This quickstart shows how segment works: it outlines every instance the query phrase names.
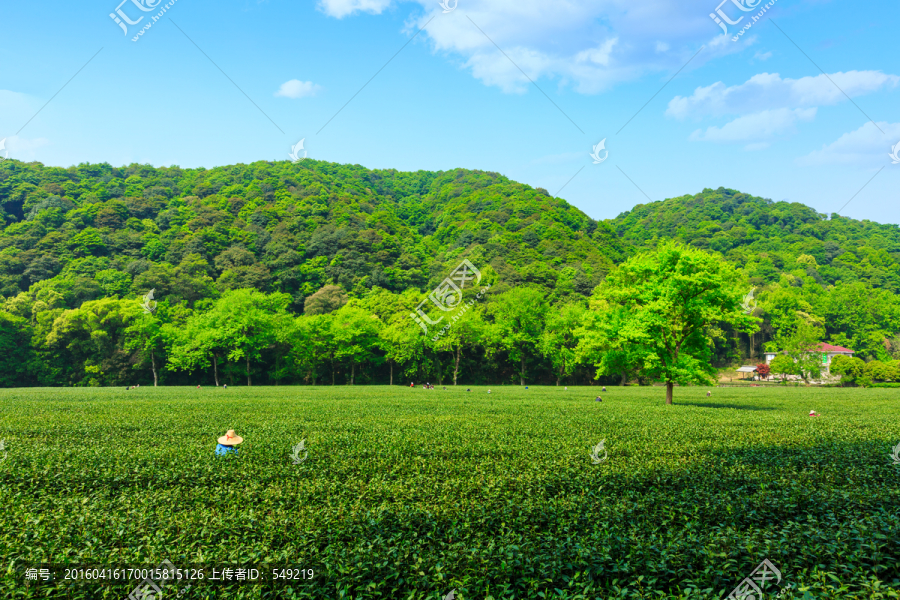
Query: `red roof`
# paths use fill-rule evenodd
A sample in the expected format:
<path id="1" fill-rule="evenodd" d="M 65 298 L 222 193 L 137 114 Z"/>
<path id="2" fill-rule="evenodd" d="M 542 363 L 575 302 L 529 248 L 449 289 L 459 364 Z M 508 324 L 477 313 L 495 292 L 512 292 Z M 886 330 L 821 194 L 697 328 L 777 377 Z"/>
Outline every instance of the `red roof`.
<path id="1" fill-rule="evenodd" d="M 823 352 L 854 353 L 854 351 L 843 347 L 831 345 L 826 343 L 819 343 L 817 347 L 818 350 Z"/>

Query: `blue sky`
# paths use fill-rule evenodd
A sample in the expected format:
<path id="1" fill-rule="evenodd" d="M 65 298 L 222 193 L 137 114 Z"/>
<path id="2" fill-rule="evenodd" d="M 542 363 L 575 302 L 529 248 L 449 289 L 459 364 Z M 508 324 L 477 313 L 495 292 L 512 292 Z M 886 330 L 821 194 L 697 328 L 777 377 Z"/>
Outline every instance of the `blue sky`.
<path id="1" fill-rule="evenodd" d="M 559 195 L 595 218 L 611 218 L 637 204 L 724 186 L 772 199 L 802 202 L 828 214 L 838 212 L 855 218 L 900 224 L 900 167 L 888 156 L 900 139 L 900 54 L 897 50 L 898 1 L 878 0 L 862 5 L 826 0 L 778 0 L 735 42 L 731 38 L 768 4 L 762 0 L 611 0 L 461 0 L 446 14 L 436 0 L 225 0 L 216 3 L 178 0 L 135 42 L 131 40 L 170 0 L 91 0 L 78 3 L 1 3 L 0 8 L 0 133 L 10 157 L 61 166 L 90 162 L 208 167 L 259 160 L 284 160 L 301 137 L 310 158 L 377 168 L 445 170 L 459 167 L 494 171 Z M 118 8 L 132 21 L 127 36 L 109 15 Z M 726 36 L 710 16 L 717 7 L 731 21 Z M 602 164 L 591 160 L 592 147 L 605 139 Z"/>

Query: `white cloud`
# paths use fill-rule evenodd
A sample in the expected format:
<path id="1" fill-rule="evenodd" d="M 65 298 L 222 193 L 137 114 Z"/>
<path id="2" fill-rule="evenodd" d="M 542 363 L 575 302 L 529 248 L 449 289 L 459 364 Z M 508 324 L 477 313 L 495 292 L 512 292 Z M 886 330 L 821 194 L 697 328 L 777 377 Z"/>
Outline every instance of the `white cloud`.
<path id="1" fill-rule="evenodd" d="M 0 138 L 3 142 L 4 150 L 0 150 L 0 158 L 9 158 L 27 162 L 35 160 L 37 155 L 36 150 L 47 145 L 51 142 L 45 138 L 39 138 L 29 139 L 13 135 L 4 139 Z"/>
<path id="2" fill-rule="evenodd" d="M 870 121 L 856 130 L 843 135 L 833 143 L 825 145 L 820 149 L 796 160 L 797 164 L 803 166 L 815 166 L 835 164 L 867 166 L 869 167 L 892 163 L 889 154 L 894 144 L 900 143 L 900 123 L 879 122 L 877 127 Z"/>
<path id="3" fill-rule="evenodd" d="M 763 53 L 764 52 L 757 51 L 754 56 L 754 59 L 757 59 L 763 61 L 767 60 L 773 56 L 773 54 L 771 51 Z"/>
<path id="4" fill-rule="evenodd" d="M 339 19 L 357 12 L 366 12 L 374 14 L 379 14 L 391 5 L 391 0 L 319 0 L 318 8 L 328 15 Z"/>
<path id="5" fill-rule="evenodd" d="M 461 0 L 457 10 L 444 15 L 437 0 L 396 0 L 420 5 L 407 21 L 406 34 L 411 35 L 427 25 L 419 38 L 428 40 L 435 50 L 461 57 L 460 65 L 486 84 L 499 87 L 507 92 L 521 93 L 527 90 L 531 80 L 549 78 L 580 93 L 591 94 L 601 92 L 621 82 L 634 80 L 646 74 L 658 74 L 665 78 L 684 66 L 704 44 L 705 49 L 692 59 L 688 70 L 695 68 L 714 57 L 739 51 L 753 41 L 732 42 L 709 17 L 709 0 L 645 0 L 638 2 L 621 0 Z M 391 0 L 318 0 L 320 10 L 339 19 L 357 12 L 381 13 L 391 6 Z"/>
<path id="6" fill-rule="evenodd" d="M 305 82 L 294 79 L 282 84 L 278 92 L 275 93 L 276 96 L 286 97 L 296 99 L 304 97 L 313 96 L 322 89 L 319 85 L 312 82 Z"/>
<path id="7" fill-rule="evenodd" d="M 845 93 L 851 97 L 867 94 L 885 87 L 896 87 L 900 81 L 900 77 L 875 71 L 850 71 L 797 79 L 781 78 L 779 74 L 762 73 L 755 75 L 743 84 L 729 87 L 720 82 L 704 87 L 698 87 L 690 97 L 676 96 L 669 104 L 666 114 L 679 119 L 690 117 L 715 116 L 730 114 L 742 114 L 769 109 L 821 106 L 835 104 L 846 99 Z"/>
<path id="8" fill-rule="evenodd" d="M 721 127 L 711 126 L 704 132 L 697 130 L 688 138 L 692 141 L 705 141 L 722 143 L 764 140 L 781 135 L 795 132 L 795 124 L 799 121 L 812 121 L 818 110 L 814 107 L 806 109 L 792 109 L 782 108 L 763 111 L 742 116 Z M 747 150 L 760 149 L 757 145 L 751 143 Z"/>

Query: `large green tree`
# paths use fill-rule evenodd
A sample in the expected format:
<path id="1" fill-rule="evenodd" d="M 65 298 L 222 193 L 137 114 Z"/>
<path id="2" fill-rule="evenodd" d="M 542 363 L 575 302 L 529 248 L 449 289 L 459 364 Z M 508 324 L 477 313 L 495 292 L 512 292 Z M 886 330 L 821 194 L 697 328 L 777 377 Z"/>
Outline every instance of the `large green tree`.
<path id="1" fill-rule="evenodd" d="M 506 350 L 511 360 L 520 363 L 520 385 L 525 385 L 526 369 L 526 360 L 538 354 L 542 336 L 547 303 L 544 292 L 534 287 L 518 287 L 491 297 L 488 310 L 494 320 L 494 325 L 489 335 L 493 338 L 493 348 L 501 348 Z"/>
<path id="2" fill-rule="evenodd" d="M 569 302 L 546 312 L 544 331 L 541 340 L 540 346 L 541 354 L 551 362 L 556 376 L 556 385 L 559 386 L 562 377 L 572 374 L 578 363 L 576 351 L 580 340 L 577 333 L 583 322 L 586 311 L 581 302 Z"/>
<path id="3" fill-rule="evenodd" d="M 738 331 L 753 332 L 758 326 L 758 321 L 744 313 L 741 304 L 744 293 L 736 272 L 716 255 L 673 243 L 663 243 L 657 251 L 644 253 L 628 260 L 610 273 L 595 293 L 610 311 L 618 313 L 618 318 L 601 324 L 608 350 L 620 352 L 628 348 L 644 375 L 655 380 L 661 379 L 666 385 L 666 404 L 672 404 L 674 384 L 709 383 L 715 374 L 711 359 L 714 339 L 723 337 L 722 327 L 726 325 Z M 616 322 L 618 330 L 612 330 L 608 324 Z"/>
<path id="4" fill-rule="evenodd" d="M 486 332 L 483 309 L 479 306 L 472 304 L 456 320 L 452 321 L 451 326 L 441 334 L 439 338 L 433 342 L 434 348 L 439 351 L 448 351 L 452 354 L 453 368 L 453 386 L 457 385 L 460 368 L 460 362 L 464 351 L 473 350 L 484 343 Z"/>
<path id="5" fill-rule="evenodd" d="M 382 326 L 381 321 L 374 315 L 354 305 L 347 305 L 334 312 L 331 327 L 335 350 L 335 359 L 350 363 L 350 385 L 355 383 L 356 370 L 359 365 L 377 361 L 379 356 L 376 352 L 379 345 L 379 331 Z"/>
<path id="6" fill-rule="evenodd" d="M 211 325 L 220 331 L 229 361 L 244 361 L 247 386 L 251 386 L 251 363 L 261 359 L 263 351 L 273 346 L 277 341 L 276 328 L 291 299 L 290 295 L 279 293 L 266 294 L 252 289 L 242 289 L 225 292 L 210 310 L 209 321 Z"/>

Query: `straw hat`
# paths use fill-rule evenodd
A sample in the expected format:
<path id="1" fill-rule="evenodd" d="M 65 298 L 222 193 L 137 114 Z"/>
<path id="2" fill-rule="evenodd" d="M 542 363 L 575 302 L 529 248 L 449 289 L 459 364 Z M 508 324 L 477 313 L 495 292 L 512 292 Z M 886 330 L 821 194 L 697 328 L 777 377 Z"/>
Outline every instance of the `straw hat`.
<path id="1" fill-rule="evenodd" d="M 218 437 L 218 443 L 227 446 L 233 446 L 242 443 L 243 439 L 241 436 L 237 436 L 233 430 L 228 430 L 225 436 Z"/>

